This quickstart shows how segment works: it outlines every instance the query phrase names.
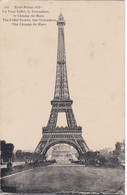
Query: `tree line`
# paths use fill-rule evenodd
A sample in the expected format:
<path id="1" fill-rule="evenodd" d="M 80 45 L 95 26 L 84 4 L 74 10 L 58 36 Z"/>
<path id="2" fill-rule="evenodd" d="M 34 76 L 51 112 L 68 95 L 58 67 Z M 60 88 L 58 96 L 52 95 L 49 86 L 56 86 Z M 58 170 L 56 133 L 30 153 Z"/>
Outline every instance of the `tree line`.
<path id="1" fill-rule="evenodd" d="M 104 166 L 109 167 L 120 166 L 122 161 L 123 163 L 125 160 L 125 141 L 121 142 L 116 142 L 115 146 L 115 150 L 108 152 L 105 155 L 103 152 L 99 151 L 89 151 L 84 154 L 79 156 L 79 161 L 81 161 L 85 163 L 85 164 L 97 166 Z M 29 162 L 33 160 L 40 159 L 42 159 L 42 157 L 40 154 L 36 154 L 33 152 L 24 151 L 20 150 L 13 151 L 14 149 L 14 145 L 11 143 L 7 143 L 4 141 L 0 141 L 1 151 L 1 164 L 5 162 L 17 161 L 18 162 Z"/>

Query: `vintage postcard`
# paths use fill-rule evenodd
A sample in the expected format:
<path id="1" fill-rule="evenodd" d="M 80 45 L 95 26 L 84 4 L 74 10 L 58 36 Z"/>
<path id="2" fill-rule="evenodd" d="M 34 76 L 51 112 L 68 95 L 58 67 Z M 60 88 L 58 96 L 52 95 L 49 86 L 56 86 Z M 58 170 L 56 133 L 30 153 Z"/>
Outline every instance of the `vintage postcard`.
<path id="1" fill-rule="evenodd" d="M 115 194 L 119 195 L 125 193 L 124 186 L 125 163 L 124 110 L 124 10 L 124 1 L 72 1 L 54 1 L 11 0 L 6 1 L 2 0 L 0 4 L 1 13 L 0 18 L 0 104 L 1 166 L 1 193 L 6 194 L 8 193 L 49 194 L 53 195 L 58 194 L 67 195 L 90 194 Z"/>

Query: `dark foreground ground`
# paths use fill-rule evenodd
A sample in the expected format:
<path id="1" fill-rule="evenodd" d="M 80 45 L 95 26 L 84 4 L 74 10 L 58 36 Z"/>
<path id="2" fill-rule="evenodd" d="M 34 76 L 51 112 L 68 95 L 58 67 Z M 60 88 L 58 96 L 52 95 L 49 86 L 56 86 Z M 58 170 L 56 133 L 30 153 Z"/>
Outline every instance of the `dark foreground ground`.
<path id="1" fill-rule="evenodd" d="M 102 192 L 106 194 L 110 194 L 117 193 L 118 195 L 123 193 L 122 192 L 124 187 L 124 171 L 123 169 L 103 168 L 89 167 L 79 166 L 49 166 L 45 167 L 40 167 L 28 170 L 8 176 L 4 177 L 1 181 L 2 187 L 2 191 L 4 192 L 21 193 L 48 193 L 63 192 L 63 194 L 68 194 L 66 193 L 70 192 L 69 194 L 73 192 L 98 192 L 98 193 Z"/>

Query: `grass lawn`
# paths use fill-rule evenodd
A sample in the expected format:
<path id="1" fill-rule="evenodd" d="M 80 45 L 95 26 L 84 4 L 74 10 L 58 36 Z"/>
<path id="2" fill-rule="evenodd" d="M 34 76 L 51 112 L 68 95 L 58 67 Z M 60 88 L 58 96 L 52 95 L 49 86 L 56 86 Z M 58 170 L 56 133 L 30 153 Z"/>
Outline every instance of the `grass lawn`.
<path id="1" fill-rule="evenodd" d="M 35 168 L 32 170 L 20 173 L 4 179 L 2 179 L 2 190 L 5 192 L 20 192 L 30 193 L 34 192 L 41 193 L 65 192 L 104 192 L 107 194 L 109 193 L 119 192 L 120 195 L 121 188 L 121 184 L 122 186 L 124 182 L 124 169 L 108 168 L 84 167 L 85 166 L 49 166 L 47 167 L 41 167 Z"/>

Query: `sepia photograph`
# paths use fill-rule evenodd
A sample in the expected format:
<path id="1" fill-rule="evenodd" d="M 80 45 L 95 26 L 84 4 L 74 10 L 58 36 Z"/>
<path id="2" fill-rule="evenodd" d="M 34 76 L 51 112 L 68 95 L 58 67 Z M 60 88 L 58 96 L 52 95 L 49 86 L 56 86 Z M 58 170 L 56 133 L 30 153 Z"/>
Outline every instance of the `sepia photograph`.
<path id="1" fill-rule="evenodd" d="M 1 139 L 0 141 L 1 149 L 0 153 L 1 159 L 0 167 L 1 171 L 1 194 L 23 194 L 66 195 L 77 195 L 81 194 L 88 195 L 96 194 L 105 195 L 120 195 L 125 194 L 125 116 L 124 90 L 125 86 L 124 81 L 124 51 L 124 1 L 36 1 L 14 0 L 10 1 L 0 2 L 1 11 L 0 20 L 0 76 L 1 80 L 0 87 L 0 131 Z"/>

